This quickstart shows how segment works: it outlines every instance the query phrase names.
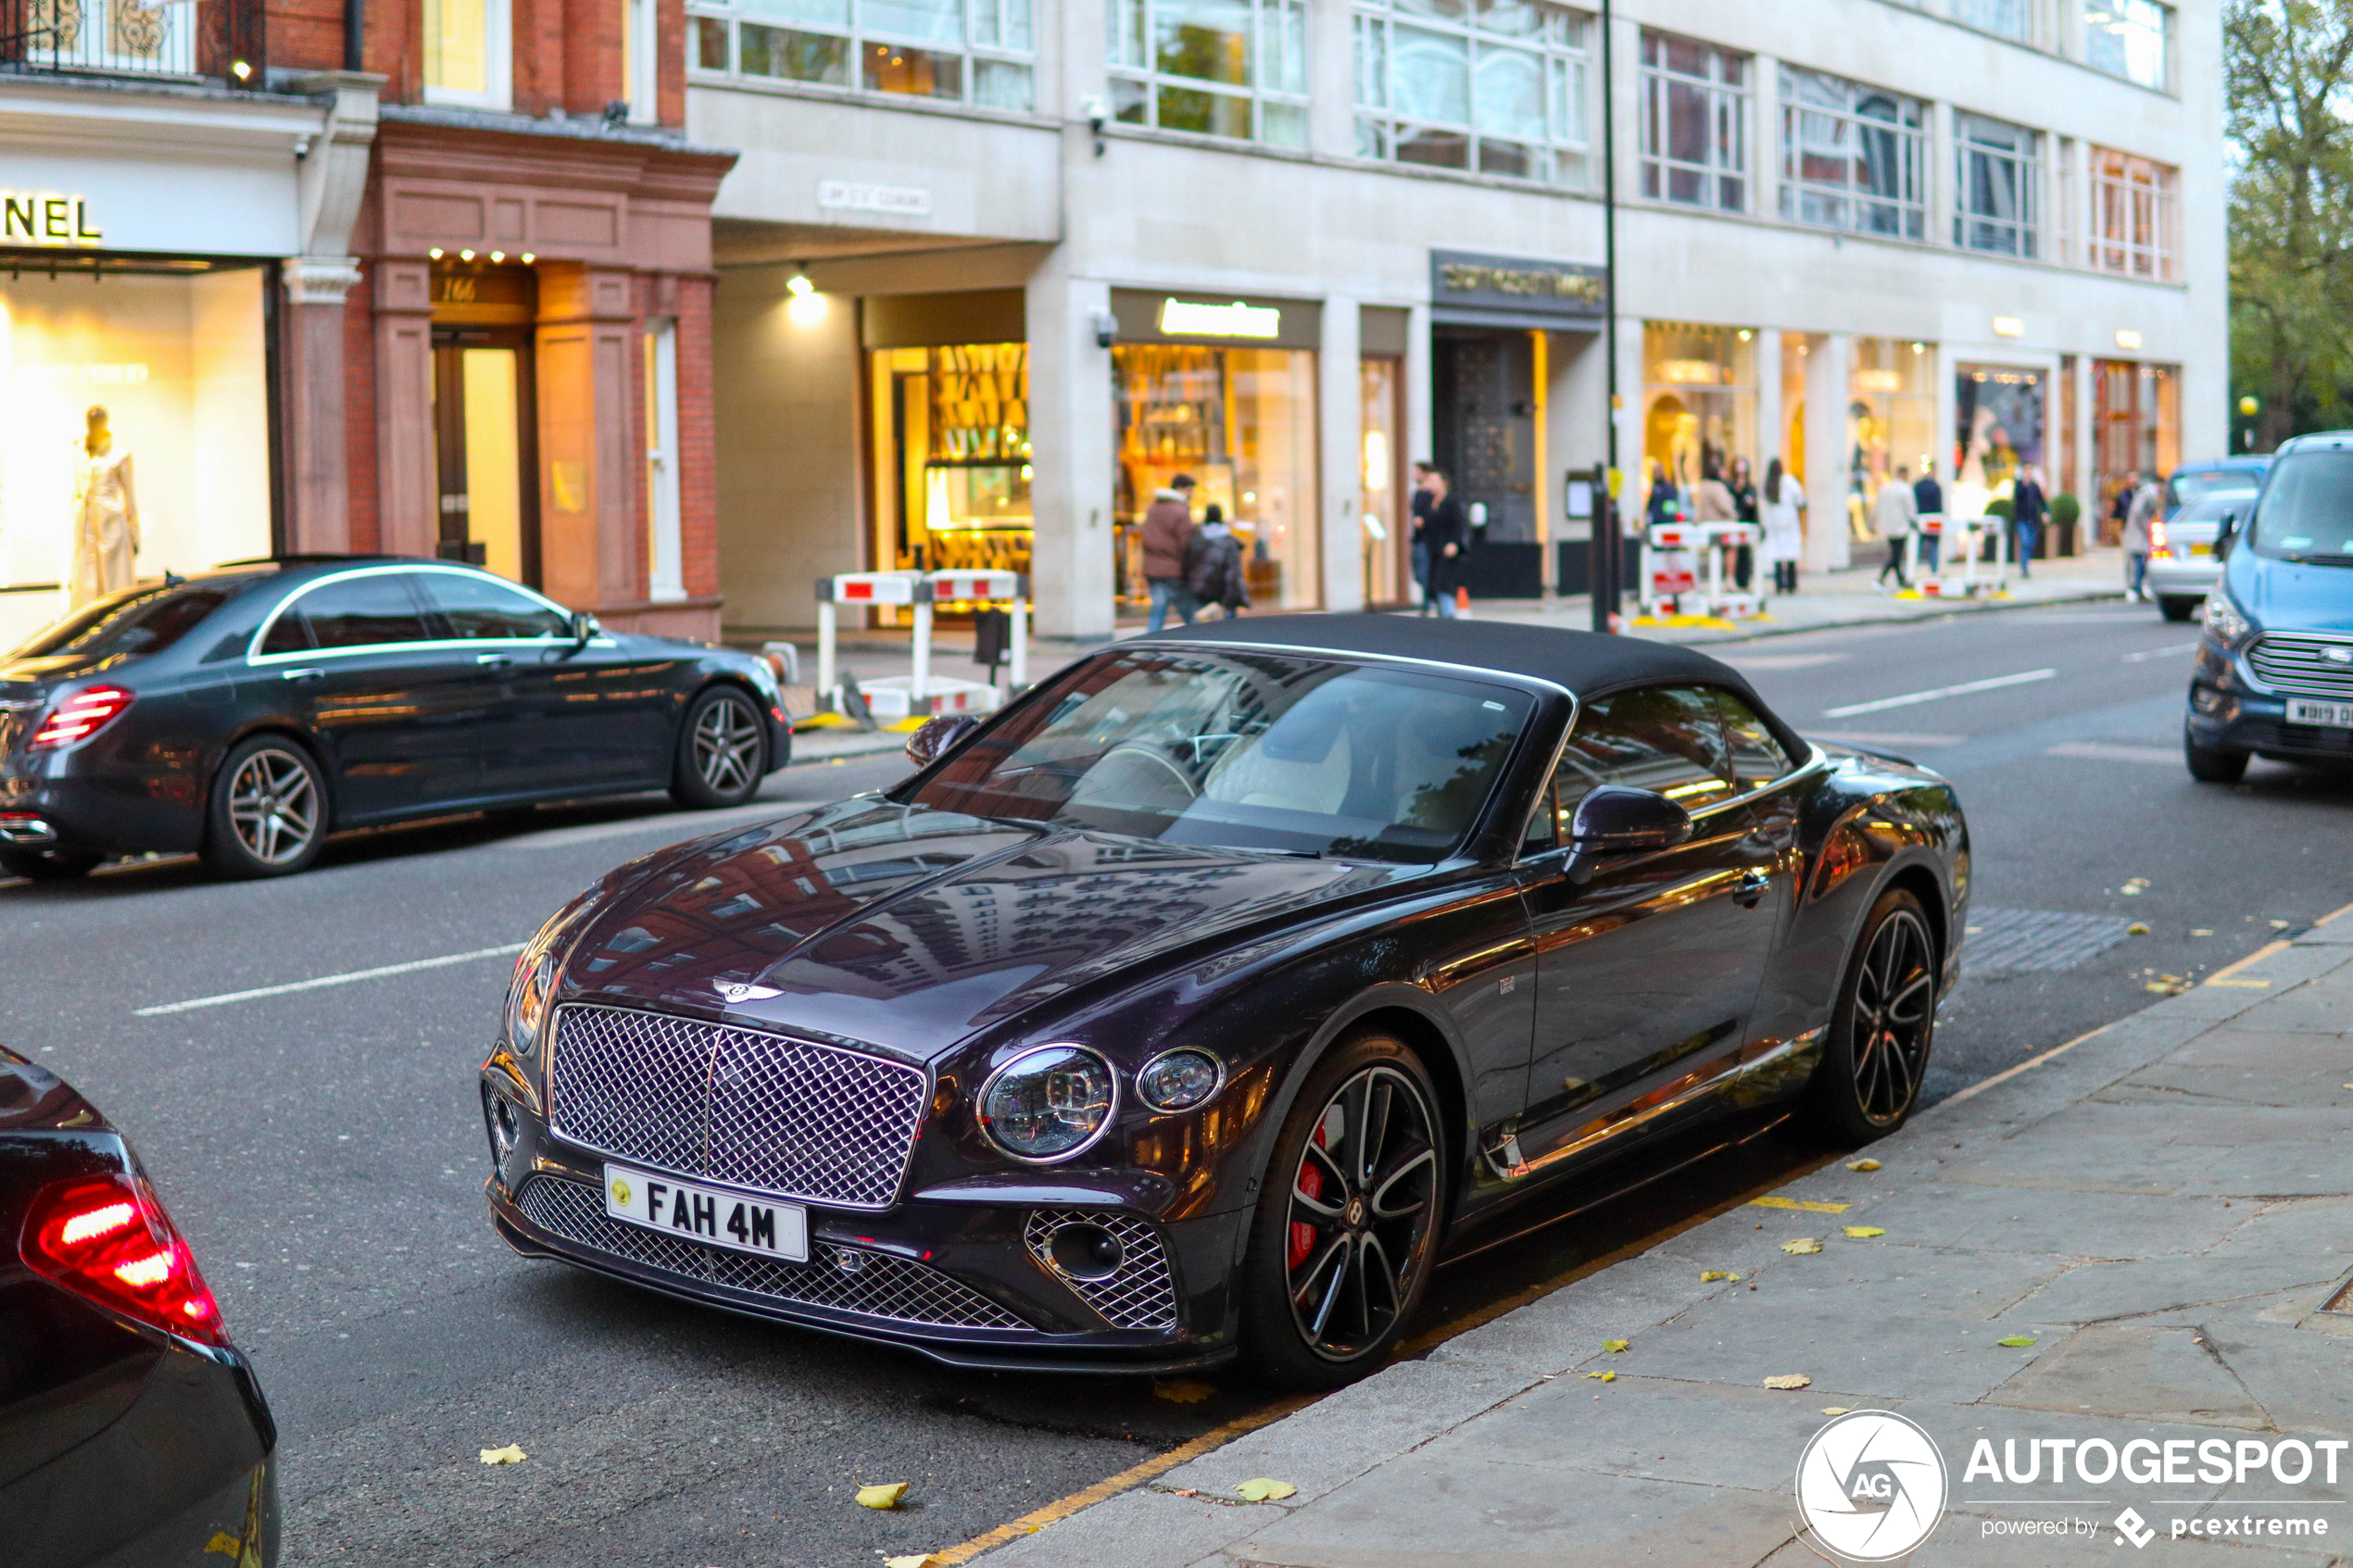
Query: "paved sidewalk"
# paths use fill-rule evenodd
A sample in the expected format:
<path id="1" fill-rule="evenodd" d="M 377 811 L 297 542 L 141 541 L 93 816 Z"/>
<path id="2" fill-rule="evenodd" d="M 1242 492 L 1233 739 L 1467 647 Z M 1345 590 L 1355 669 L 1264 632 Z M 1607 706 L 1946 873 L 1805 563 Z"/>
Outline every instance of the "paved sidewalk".
<path id="1" fill-rule="evenodd" d="M 2353 1562 L 2353 1457 L 2340 1441 L 2299 1485 L 2257 1467 L 2243 1484 L 2198 1479 L 2213 1452 L 2230 1461 L 2283 1440 L 2353 1439 L 2353 1317 L 2322 1311 L 2353 1267 L 2353 913 L 2346 913 L 2077 1043 L 1943 1102 L 1869 1150 L 1875 1172 L 1840 1161 L 1249 1436 L 986 1558 L 991 1568 L 1518 1568 L 1567 1563 L 1796 1568 L 1830 1560 L 1802 1532 L 1792 1485 L 1806 1442 L 1840 1408 L 1895 1410 L 1921 1425 L 1942 1449 L 1952 1500 L 1940 1528 L 1904 1562 L 1977 1568 L 2133 1562 L 2310 1565 Z M 2011 1481 L 1966 1472 L 1979 1438 L 2041 1455 L 2032 1439 L 2179 1442 L 2172 1483 Z M 1239 1503 L 1234 1488 L 1255 1476 L 1290 1482 L 1298 1495 L 1280 1502 Z M 2129 1505 L 2156 1531 L 2129 1551 L 2112 1523 Z M 2269 1534 L 2271 1519 L 2303 1520 L 2304 1537 Z M 1794 1373 L 1811 1386 L 1774 1392 L 1764 1380 Z M 1782 1242 L 1819 1238 L 1819 1254 L 1790 1255 Z"/>

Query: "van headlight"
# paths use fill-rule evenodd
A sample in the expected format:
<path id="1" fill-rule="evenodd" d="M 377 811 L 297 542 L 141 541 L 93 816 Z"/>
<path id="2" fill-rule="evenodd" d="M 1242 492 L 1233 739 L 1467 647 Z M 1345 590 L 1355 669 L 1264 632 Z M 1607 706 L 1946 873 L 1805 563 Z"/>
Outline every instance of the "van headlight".
<path id="1" fill-rule="evenodd" d="M 2207 633 L 2226 648 L 2233 646 L 2255 629 L 2250 620 L 2235 606 L 2223 587 L 2219 584 L 2209 592 L 2205 603 L 2204 625 Z"/>
<path id="2" fill-rule="evenodd" d="M 1056 1044 L 1030 1050 L 1002 1066 L 987 1082 L 980 1097 L 977 1118 L 986 1135 L 1003 1152 L 1026 1162 L 1051 1162 L 1074 1157 L 1094 1144 L 1110 1126 L 1117 1107 L 1117 1079 L 1107 1060 L 1088 1047 Z"/>

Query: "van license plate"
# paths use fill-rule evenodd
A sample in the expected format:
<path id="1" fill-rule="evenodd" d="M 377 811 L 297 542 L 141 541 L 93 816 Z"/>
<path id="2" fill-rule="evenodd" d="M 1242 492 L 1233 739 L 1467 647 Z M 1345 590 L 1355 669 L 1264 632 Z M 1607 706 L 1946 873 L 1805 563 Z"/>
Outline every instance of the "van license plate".
<path id="1" fill-rule="evenodd" d="M 808 1261 L 810 1254 L 806 1209 L 799 1205 L 770 1200 L 612 1164 L 604 1165 L 604 1200 L 609 1216 L 691 1241 L 797 1262 Z"/>
<path id="2" fill-rule="evenodd" d="M 2334 702 L 2297 698 L 2290 698 L 2287 703 L 2287 720 L 2290 723 L 2334 727 L 2353 728 L 2353 702 Z"/>

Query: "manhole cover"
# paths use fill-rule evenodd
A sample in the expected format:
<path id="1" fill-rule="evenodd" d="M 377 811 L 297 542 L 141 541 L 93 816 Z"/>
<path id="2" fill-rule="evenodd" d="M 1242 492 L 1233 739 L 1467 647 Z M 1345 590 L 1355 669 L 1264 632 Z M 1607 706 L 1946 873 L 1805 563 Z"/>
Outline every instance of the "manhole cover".
<path id="1" fill-rule="evenodd" d="M 1971 972 L 2004 971 L 2053 972 L 2072 969 L 2127 939 L 2131 921 L 2125 918 L 2040 910 L 1988 908 L 1972 909 L 1968 918 L 1963 952 L 1965 967 Z"/>

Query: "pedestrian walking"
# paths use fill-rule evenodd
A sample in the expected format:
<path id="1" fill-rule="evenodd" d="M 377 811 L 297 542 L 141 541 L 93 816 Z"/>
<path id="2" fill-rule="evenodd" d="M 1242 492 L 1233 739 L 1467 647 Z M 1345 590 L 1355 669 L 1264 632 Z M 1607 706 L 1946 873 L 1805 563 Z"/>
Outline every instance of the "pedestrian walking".
<path id="1" fill-rule="evenodd" d="M 1920 529 L 1919 557 L 1927 571 L 1933 572 L 1941 571 L 1941 553 L 1942 534 L 1945 520 L 1943 490 L 1934 474 L 1932 460 L 1924 461 L 1921 475 L 1913 484 L 1916 510 Z"/>
<path id="2" fill-rule="evenodd" d="M 1172 605 L 1187 625 L 1194 623 L 1199 607 L 1184 585 L 1184 553 L 1196 529 L 1189 506 L 1196 481 L 1188 474 L 1178 473 L 1166 487 L 1157 491 L 1141 521 L 1144 569 L 1150 597 L 1148 633 L 1156 634 L 1164 629 Z"/>
<path id="3" fill-rule="evenodd" d="M 1430 598 L 1435 601 L 1440 617 L 1451 619 L 1457 616 L 1456 589 L 1462 579 L 1463 556 L 1469 540 L 1469 522 L 1462 502 L 1451 494 L 1451 478 L 1442 470 L 1432 467 L 1428 471 L 1428 483 L 1431 499 L 1430 514 L 1424 531 L 1430 548 Z"/>
<path id="4" fill-rule="evenodd" d="M 1911 589 L 1906 568 L 1906 555 L 1917 528 L 1917 505 L 1907 469 L 1899 465 L 1893 479 L 1881 486 L 1872 509 L 1873 530 L 1887 543 L 1887 558 L 1874 584 L 1881 588 L 1892 572 L 1901 592 Z"/>
<path id="5" fill-rule="evenodd" d="M 1680 520 L 1681 499 L 1676 488 L 1669 481 L 1664 465 L 1655 459 L 1651 462 L 1651 481 L 1645 506 L 1645 524 L 1649 527 L 1670 525 Z"/>
<path id="6" fill-rule="evenodd" d="M 2038 467 L 2029 466 L 2022 469 L 2013 489 L 2013 513 L 2012 525 L 2016 555 L 2021 578 L 2031 577 L 2031 561 L 2038 555 L 2044 524 L 2048 512 L 2048 503 L 2041 483 L 2041 471 Z"/>
<path id="7" fill-rule="evenodd" d="M 2127 507 L 2122 540 L 2127 572 L 2128 596 L 2135 600 L 2145 600 L 2149 597 L 2145 588 L 2146 569 L 2152 544 L 2152 524 L 2161 514 L 2162 495 L 2154 473 L 2136 475 L 2138 484 Z"/>
<path id="8" fill-rule="evenodd" d="M 1750 463 L 1745 456 L 1734 458 L 1727 485 L 1734 504 L 1736 521 L 1754 526 L 1759 522 L 1758 498 Z M 1753 581 L 1755 554 L 1753 545 L 1743 544 L 1737 547 L 1734 568 L 1735 584 L 1745 591 Z"/>
<path id="9" fill-rule="evenodd" d="M 1428 477 L 1434 470 L 1430 461 L 1421 460 L 1413 465 L 1414 488 L 1410 504 L 1411 522 L 1410 562 L 1414 581 L 1421 589 L 1421 613 L 1426 616 L 1434 613 L 1430 586 L 1430 549 L 1426 534 L 1426 525 L 1434 504 L 1428 490 Z"/>
<path id="10" fill-rule="evenodd" d="M 1202 608 L 1219 606 L 1225 618 L 1231 619 L 1250 605 L 1241 542 L 1231 532 L 1217 503 L 1206 506 L 1202 523 L 1187 545 L 1184 553 L 1184 580 L 1186 589 Z"/>
<path id="11" fill-rule="evenodd" d="M 1797 478 L 1786 472 L 1778 456 L 1768 462 L 1759 511 L 1764 533 L 1764 558 L 1773 568 L 1776 592 L 1793 596 L 1798 590 L 1798 564 L 1804 551 L 1802 515 L 1807 502 Z"/>

